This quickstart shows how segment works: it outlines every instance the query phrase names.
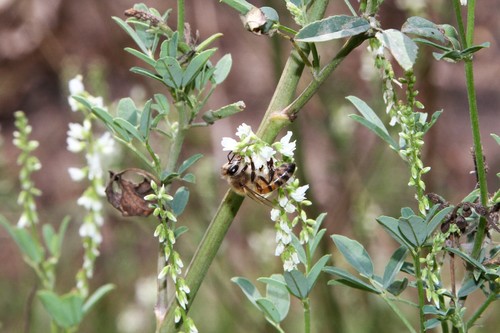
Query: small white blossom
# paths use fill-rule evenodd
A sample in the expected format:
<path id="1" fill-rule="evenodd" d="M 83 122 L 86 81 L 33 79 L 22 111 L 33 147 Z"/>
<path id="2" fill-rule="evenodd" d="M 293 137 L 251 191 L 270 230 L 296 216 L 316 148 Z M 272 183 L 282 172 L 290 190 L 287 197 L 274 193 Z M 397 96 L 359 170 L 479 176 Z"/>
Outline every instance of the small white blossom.
<path id="1" fill-rule="evenodd" d="M 292 192 L 290 195 L 296 202 L 301 202 L 305 200 L 305 192 L 308 190 L 309 186 L 310 185 L 303 185 Z"/>
<path id="2" fill-rule="evenodd" d="M 292 131 L 288 131 L 286 135 L 282 138 L 280 140 L 279 144 L 276 145 L 276 147 L 281 154 L 288 157 L 293 157 L 294 153 L 294 151 L 296 148 L 296 141 L 290 142 L 290 139 L 292 135 Z"/>
<path id="3" fill-rule="evenodd" d="M 296 265 L 292 259 L 290 258 L 289 258 L 285 260 L 283 267 L 285 271 L 291 271 L 295 269 L 296 269 Z"/>
<path id="4" fill-rule="evenodd" d="M 245 138 L 250 136 L 253 135 L 253 132 L 250 126 L 244 123 L 242 123 L 238 128 L 236 134 L 240 139 L 245 139 Z"/>
<path id="5" fill-rule="evenodd" d="M 102 209 L 102 204 L 98 199 L 88 195 L 83 194 L 77 201 L 77 204 L 84 207 L 86 210 L 99 211 Z"/>
<path id="6" fill-rule="evenodd" d="M 76 95 L 84 92 L 84 86 L 82 80 L 83 80 L 82 75 L 81 76 L 80 74 L 76 76 L 68 82 L 69 91 L 70 95 Z"/>
<path id="7" fill-rule="evenodd" d="M 101 156 L 96 152 L 92 153 L 94 154 L 86 154 L 87 163 L 89 168 L 88 177 L 90 180 L 102 178 L 103 172 L 101 161 Z"/>
<path id="8" fill-rule="evenodd" d="M 467 0 L 460 0 L 460 2 L 462 6 L 466 6 L 467 4 Z"/>
<path id="9" fill-rule="evenodd" d="M 223 146 L 223 151 L 232 151 L 236 150 L 236 149 L 238 142 L 232 138 L 228 137 L 223 137 L 221 141 L 221 145 Z"/>
<path id="10" fill-rule="evenodd" d="M 115 150 L 115 141 L 111 135 L 110 132 L 104 132 L 102 136 L 97 140 L 97 146 L 98 146 L 101 153 L 105 155 L 111 155 Z"/>
<path id="11" fill-rule="evenodd" d="M 70 177 L 73 181 L 78 182 L 82 180 L 86 177 L 87 173 L 84 169 L 81 168 L 71 167 L 69 169 L 68 167 L 68 172 L 70 176 Z"/>
<path id="12" fill-rule="evenodd" d="M 280 211 L 279 209 L 273 208 L 270 213 L 271 217 L 272 222 L 273 221 L 277 221 L 279 217 L 281 212 Z"/>
<path id="13" fill-rule="evenodd" d="M 283 252 L 285 248 L 284 244 L 282 243 L 278 243 L 278 244 L 275 250 L 275 256 L 280 256 Z"/>
<path id="14" fill-rule="evenodd" d="M 22 213 L 22 214 L 19 219 L 17 225 L 18 228 L 25 228 L 29 225 L 29 221 L 26 215 L 26 213 Z"/>
<path id="15" fill-rule="evenodd" d="M 67 140 L 67 150 L 76 153 L 81 152 L 85 147 L 85 143 L 72 137 L 68 137 Z"/>

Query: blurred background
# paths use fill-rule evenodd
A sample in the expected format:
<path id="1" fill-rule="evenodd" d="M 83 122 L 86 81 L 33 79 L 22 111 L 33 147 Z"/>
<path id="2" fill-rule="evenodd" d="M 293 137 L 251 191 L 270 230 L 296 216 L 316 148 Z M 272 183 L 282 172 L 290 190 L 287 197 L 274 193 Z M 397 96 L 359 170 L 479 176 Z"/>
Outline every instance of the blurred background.
<path id="1" fill-rule="evenodd" d="M 134 1 L 0 0 L 0 211 L 14 224 L 21 213 L 16 201 L 19 189 L 16 160 L 18 152 L 12 144 L 13 111 L 24 110 L 33 128 L 32 138 L 42 143 L 36 153 L 44 168 L 34 175 L 36 186 L 44 192 L 37 202 L 42 221 L 57 226 L 66 214 L 72 217 L 58 271 L 57 291 L 64 294 L 74 285 L 74 276 L 81 264 L 82 252 L 78 229 L 83 214 L 76 202 L 87 184 L 72 182 L 67 172 L 69 166 L 81 166 L 84 160 L 66 150 L 67 123 L 81 121 L 81 114 L 71 112 L 67 102 L 67 81 L 81 73 L 87 89 L 96 96 L 103 96 L 108 106 L 129 95 L 140 105 L 155 93 L 162 92 L 162 86 L 128 71 L 140 62 L 122 49 L 134 44 L 111 19 L 133 6 Z M 301 112 L 292 127 L 297 144 L 299 175 L 303 183 L 310 183 L 308 197 L 314 204 L 308 212 L 311 217 L 327 211 L 325 223 L 327 234 L 340 233 L 358 240 L 367 248 L 375 263 L 377 273 L 382 274 L 385 263 L 396 247 L 374 220 L 379 215 L 399 216 L 401 206 L 416 207 L 412 190 L 407 187 L 408 173 L 402 161 L 375 136 L 346 116 L 356 112 L 344 97 L 353 94 L 364 99 L 384 117 L 379 82 L 373 80 L 373 69 L 364 45 L 345 61 Z M 232 54 L 233 66 L 229 77 L 216 91 L 208 106 L 213 109 L 242 99 L 247 109 L 236 116 L 190 132 L 183 153 L 184 159 L 200 151 L 206 156 L 192 168 L 198 182 L 191 186 L 191 199 L 180 223 L 189 227 L 190 232 L 181 237 L 177 245 L 185 263 L 189 262 L 227 187 L 218 172 L 226 157 L 219 144 L 223 136 L 233 136 L 237 126 L 244 121 L 256 130 L 270 100 L 291 47 L 286 40 L 256 36 L 245 31 L 236 12 L 218 1 L 186 0 L 186 19 L 202 40 L 219 31 L 225 35 L 216 42 L 218 59 L 228 52 Z M 109 282 L 117 286 L 83 321 L 80 332 L 152 332 L 154 325 L 153 307 L 155 302 L 157 241 L 153 238 L 154 218 L 124 218 L 108 204 L 101 255 L 97 261 L 91 289 Z M 192 307 L 192 315 L 201 332 L 274 332 L 229 278 L 243 275 L 251 280 L 281 271 L 281 264 L 274 254 L 274 229 L 268 218 L 269 208 L 250 200 L 245 200 Z M 443 108 L 444 113 L 426 137 L 423 161 L 433 169 L 425 178 L 428 191 L 438 193 L 452 203 L 459 203 L 475 186 L 471 153 L 472 140 L 470 131 L 463 65 L 434 61 L 428 48 L 421 48 L 416 75 L 420 99 L 430 113 Z M 476 85 L 484 150 L 489 170 L 488 180 L 491 192 L 498 188 L 499 182 L 495 175 L 500 169 L 499 148 L 489 134 L 500 133 L 500 61 L 500 7 L 497 0 L 485 0 L 478 3 L 475 43 L 490 42 L 491 46 L 475 55 Z M 326 279 L 317 285 L 312 304 L 315 332 L 400 332 L 404 328 L 390 310 L 375 297 L 343 287 L 325 287 Z M 36 286 L 36 276 L 24 263 L 16 246 L 4 230 L 0 228 L 0 332 L 24 332 L 27 318 L 31 317 L 31 332 L 48 331 L 48 322 L 44 311 L 35 299 L 32 313 L 25 307 Z M 408 16 L 418 14 L 438 23 L 454 23 L 450 1 L 385 1 L 380 13 L 383 28 L 400 28 Z M 494 332 L 500 323 L 497 303 L 486 314 L 476 332 Z M 302 332 L 301 305 L 295 302 L 284 325 L 285 331 Z M 143 167 L 122 148 L 122 157 L 113 161 L 110 168 Z M 295 27 L 284 10 L 284 1 L 254 1 L 254 4 L 276 7 L 284 24 Z M 320 46 L 322 59 L 329 59 L 341 47 L 341 42 L 329 42 Z M 327 15 L 349 13 L 343 1 L 331 1 Z M 173 0 L 155 0 L 146 3 L 162 12 L 176 4 Z M 330 238 L 326 237 L 321 245 L 323 254 L 335 252 Z M 175 9 L 168 23 L 175 28 Z M 311 76 L 307 74 L 299 89 L 304 87 Z"/>

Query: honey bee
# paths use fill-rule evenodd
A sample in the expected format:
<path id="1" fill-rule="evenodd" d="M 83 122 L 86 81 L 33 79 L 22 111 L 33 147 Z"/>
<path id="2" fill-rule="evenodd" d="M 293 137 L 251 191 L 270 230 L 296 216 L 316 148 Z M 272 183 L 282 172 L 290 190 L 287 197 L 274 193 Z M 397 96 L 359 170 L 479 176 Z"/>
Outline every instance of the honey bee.
<path id="1" fill-rule="evenodd" d="M 250 158 L 250 162 L 246 161 L 244 157 L 230 152 L 228 155 L 228 162 L 223 165 L 221 169 L 221 174 L 222 178 L 226 179 L 229 184 L 235 192 L 242 196 L 247 195 L 255 200 L 269 205 L 271 203 L 265 197 L 269 194 L 285 184 L 294 174 L 296 167 L 295 163 L 285 163 L 276 168 L 272 159 L 267 162 L 267 166 L 262 166 L 257 170 L 254 163 Z"/>

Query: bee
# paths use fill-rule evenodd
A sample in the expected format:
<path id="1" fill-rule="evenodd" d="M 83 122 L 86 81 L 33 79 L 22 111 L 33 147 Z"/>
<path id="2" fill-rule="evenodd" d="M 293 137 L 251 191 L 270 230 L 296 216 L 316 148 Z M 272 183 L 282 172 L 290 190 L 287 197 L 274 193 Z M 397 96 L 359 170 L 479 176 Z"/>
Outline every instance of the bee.
<path id="1" fill-rule="evenodd" d="M 296 167 L 295 163 L 285 163 L 275 168 L 272 158 L 268 161 L 266 166 L 262 166 L 257 170 L 252 160 L 248 161 L 242 156 L 230 152 L 228 155 L 228 162 L 223 165 L 221 169 L 221 174 L 222 178 L 226 179 L 229 184 L 236 193 L 243 196 L 247 195 L 255 200 L 269 205 L 271 203 L 265 197 L 286 183 L 294 174 Z"/>

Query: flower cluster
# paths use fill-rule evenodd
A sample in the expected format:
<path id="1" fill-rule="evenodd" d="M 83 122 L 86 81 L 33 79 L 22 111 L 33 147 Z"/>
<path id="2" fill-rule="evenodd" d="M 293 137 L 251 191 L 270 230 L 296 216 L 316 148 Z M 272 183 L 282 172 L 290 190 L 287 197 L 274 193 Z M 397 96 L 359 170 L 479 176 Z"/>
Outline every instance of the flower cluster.
<path id="1" fill-rule="evenodd" d="M 39 221 L 37 213 L 37 209 L 35 201 L 35 196 L 39 196 L 42 192 L 36 188 L 31 178 L 32 173 L 41 169 L 41 164 L 37 157 L 30 155 L 39 145 L 38 141 L 28 139 L 32 131 L 32 127 L 28 123 L 28 121 L 25 115 L 22 111 L 17 111 L 15 114 L 15 125 L 17 129 L 14 133 L 13 144 L 21 150 L 21 154 L 18 158 L 17 163 L 21 166 L 21 170 L 19 174 L 19 178 L 21 186 L 21 191 L 18 197 L 18 204 L 23 207 L 23 211 L 17 225 L 20 228 L 33 227 Z"/>
<path id="2" fill-rule="evenodd" d="M 105 163 L 115 151 L 115 144 L 110 134 L 106 132 L 96 139 L 92 127 L 92 114 L 78 104 L 73 98 L 69 97 L 68 101 L 73 111 L 81 111 L 84 115 L 83 123 L 70 123 L 67 135 L 67 149 L 71 152 L 84 154 L 87 163 L 82 168 L 70 167 L 68 171 L 71 179 L 77 182 L 85 180 L 89 181 L 89 186 L 78 199 L 77 204 L 83 207 L 87 212 L 80 227 L 79 232 L 85 250 L 83 266 L 77 277 L 77 287 L 82 294 L 86 295 L 88 291 L 88 285 L 87 280 L 93 276 L 93 269 L 95 260 L 99 254 L 98 248 L 103 239 L 100 230 L 104 221 L 102 213 L 103 209 L 102 200 L 105 195 L 104 187 Z M 96 98 L 89 95 L 84 89 L 81 75 L 79 75 L 69 82 L 69 90 L 72 96 L 83 95 L 93 102 L 102 107 L 102 98 Z"/>
<path id="3" fill-rule="evenodd" d="M 309 187 L 309 185 L 300 186 L 298 179 L 290 179 L 288 183 L 277 189 L 278 194 L 277 203 L 271 211 L 271 220 L 275 223 L 276 235 L 276 244 L 275 255 L 280 256 L 283 262 L 284 270 L 290 271 L 296 268 L 300 261 L 295 246 L 299 246 L 307 242 L 313 231 L 315 220 L 308 219 L 303 207 L 312 204 L 305 198 L 305 193 Z M 230 151 L 244 157 L 253 162 L 256 169 L 267 168 L 267 163 L 273 158 L 276 167 L 283 162 L 293 162 L 296 145 L 295 141 L 290 141 L 293 132 L 288 131 L 286 135 L 277 142 L 269 145 L 256 136 L 249 125 L 243 124 L 238 127 L 236 135 L 240 140 L 238 141 L 232 138 L 224 137 L 221 143 L 224 151 Z M 293 230 L 300 221 L 302 229 L 299 234 L 299 241 L 295 245 L 293 241 L 295 236 Z M 282 158 L 277 158 L 278 152 Z"/>
<path id="4" fill-rule="evenodd" d="M 423 106 L 416 98 L 418 91 L 414 89 L 415 83 L 415 77 L 412 71 L 405 72 L 405 77 L 398 80 L 395 79 L 394 72 L 391 63 L 384 55 L 382 43 L 376 39 L 371 39 L 369 47 L 375 57 L 375 65 L 381 72 L 383 84 L 383 99 L 386 106 L 386 111 L 391 118 L 390 125 L 393 126 L 399 124 L 402 130 L 398 133 L 400 138 L 400 147 L 399 154 L 409 164 L 411 176 L 408 185 L 416 188 L 416 198 L 418 202 L 420 212 L 424 215 L 429 208 L 429 203 L 427 198 L 424 194 L 425 188 L 425 184 L 422 179 L 423 175 L 430 171 L 430 167 L 424 167 L 421 157 L 421 153 L 424 142 L 422 138 L 424 134 L 423 127 L 426 121 L 427 113 L 415 112 L 415 109 L 423 109 Z M 402 88 L 404 83 L 406 86 L 406 101 L 399 100 L 395 92 L 394 85 Z"/>
<path id="5" fill-rule="evenodd" d="M 187 315 L 188 295 L 191 292 L 182 275 L 182 269 L 184 266 L 179 254 L 173 247 L 176 242 L 175 227 L 175 222 L 177 222 L 177 218 L 173 212 L 168 208 L 174 198 L 166 192 L 165 185 L 158 186 L 155 181 L 151 181 L 151 188 L 154 193 L 146 195 L 144 199 L 151 202 L 151 206 L 154 208 L 153 215 L 157 217 L 161 222 L 154 231 L 154 236 L 158 238 L 163 248 L 165 260 L 165 265 L 158 276 L 159 281 L 169 275 L 175 286 L 175 295 L 178 305 L 174 312 L 174 317 L 175 323 L 179 323 L 182 319 L 183 325 L 188 331 L 193 333 L 198 332 L 193 320 Z M 170 222 L 170 228 L 168 225 Z"/>

